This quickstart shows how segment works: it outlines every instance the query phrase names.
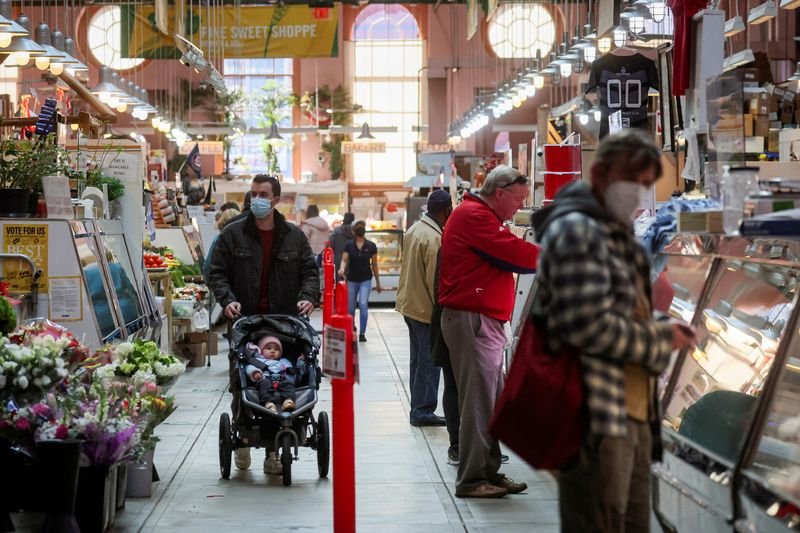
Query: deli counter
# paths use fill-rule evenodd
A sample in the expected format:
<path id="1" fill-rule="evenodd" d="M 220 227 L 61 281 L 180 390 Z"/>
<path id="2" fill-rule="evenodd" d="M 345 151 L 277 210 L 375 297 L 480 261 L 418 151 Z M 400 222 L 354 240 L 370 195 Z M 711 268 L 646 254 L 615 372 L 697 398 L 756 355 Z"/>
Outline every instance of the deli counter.
<path id="1" fill-rule="evenodd" d="M 664 458 L 652 466 L 654 522 L 658 521 L 665 531 L 694 532 L 770 532 L 800 530 L 800 337 L 798 327 L 797 287 L 800 280 L 800 240 L 773 238 L 747 238 L 700 234 L 677 234 L 655 261 L 665 283 L 655 285 L 654 300 L 665 302 L 671 315 L 691 322 L 697 333 L 697 346 L 677 354 L 658 382 L 663 411 L 662 428 Z"/>

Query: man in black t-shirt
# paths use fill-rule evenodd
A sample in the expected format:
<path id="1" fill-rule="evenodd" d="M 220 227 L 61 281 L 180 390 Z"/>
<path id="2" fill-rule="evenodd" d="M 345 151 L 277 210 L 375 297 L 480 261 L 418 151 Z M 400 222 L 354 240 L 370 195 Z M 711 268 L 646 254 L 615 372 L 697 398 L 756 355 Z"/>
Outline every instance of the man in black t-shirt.
<path id="1" fill-rule="evenodd" d="M 609 132 L 608 118 L 611 113 L 622 111 L 622 128 L 647 128 L 648 91 L 652 87 L 658 87 L 658 72 L 654 62 L 641 54 L 625 55 L 616 55 L 612 53 L 597 59 L 592 65 L 587 92 L 597 87 L 599 98 L 599 107 L 602 113 L 600 124 L 600 138 L 605 137 Z"/>

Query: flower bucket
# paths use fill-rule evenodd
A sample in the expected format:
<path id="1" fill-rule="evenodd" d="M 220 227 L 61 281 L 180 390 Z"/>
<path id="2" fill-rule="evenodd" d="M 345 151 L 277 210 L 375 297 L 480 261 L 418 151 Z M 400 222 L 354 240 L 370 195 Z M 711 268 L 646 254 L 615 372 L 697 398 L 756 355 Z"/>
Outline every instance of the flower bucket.
<path id="1" fill-rule="evenodd" d="M 47 483 L 43 484 L 41 488 L 43 500 L 47 502 L 47 512 L 42 531 L 46 533 L 80 533 L 81 530 L 75 517 L 75 509 L 78 481 L 81 441 L 76 439 L 66 439 L 62 440 L 46 440 L 36 444 L 42 470 L 47 473 Z"/>
<path id="2" fill-rule="evenodd" d="M 118 511 L 124 509 L 127 495 L 128 464 L 127 462 L 125 463 L 121 463 L 117 465 L 117 474 L 116 497 L 116 510 Z"/>
<path id="3" fill-rule="evenodd" d="M 29 202 L 30 194 L 30 190 L 26 189 L 8 188 L 0 189 L 0 217 L 30 217 Z"/>
<path id="4" fill-rule="evenodd" d="M 80 469 L 78 487 L 78 495 L 75 512 L 82 533 L 103 533 L 112 521 L 109 515 L 110 509 L 115 506 L 115 499 L 113 504 L 108 503 L 116 487 L 116 481 L 113 474 L 114 470 L 107 467 L 84 467 Z M 112 491 L 112 479 L 114 488 Z"/>
<path id="5" fill-rule="evenodd" d="M 153 471 L 153 463 L 154 449 L 150 447 L 143 455 L 139 461 L 132 461 L 128 463 L 127 474 L 127 496 L 133 498 L 146 498 L 150 497 L 152 493 Z"/>

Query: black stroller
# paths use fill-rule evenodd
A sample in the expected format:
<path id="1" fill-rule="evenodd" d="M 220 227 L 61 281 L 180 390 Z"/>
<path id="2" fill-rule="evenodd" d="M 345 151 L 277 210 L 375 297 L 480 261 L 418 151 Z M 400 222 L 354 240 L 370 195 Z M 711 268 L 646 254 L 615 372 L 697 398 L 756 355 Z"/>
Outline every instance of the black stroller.
<path id="1" fill-rule="evenodd" d="M 221 477 L 229 480 L 233 451 L 242 448 L 266 448 L 274 450 L 282 465 L 283 485 L 291 485 L 291 462 L 297 459 L 298 446 L 308 446 L 316 451 L 319 477 L 328 476 L 330 455 L 330 427 L 327 413 L 323 411 L 315 418 L 312 411 L 317 402 L 321 373 L 319 361 L 320 338 L 306 318 L 284 315 L 254 315 L 237 320 L 233 325 L 229 335 L 231 349 L 229 356 L 231 369 L 230 376 L 231 391 L 234 396 L 233 409 L 233 423 L 228 413 L 221 414 L 219 432 L 219 454 Z M 276 412 L 268 410 L 259 403 L 257 390 L 250 386 L 245 372 L 246 360 L 246 344 L 266 333 L 277 337 L 283 345 L 283 355 L 295 365 L 300 354 L 304 354 L 308 371 L 296 384 L 295 410 L 288 412 Z"/>

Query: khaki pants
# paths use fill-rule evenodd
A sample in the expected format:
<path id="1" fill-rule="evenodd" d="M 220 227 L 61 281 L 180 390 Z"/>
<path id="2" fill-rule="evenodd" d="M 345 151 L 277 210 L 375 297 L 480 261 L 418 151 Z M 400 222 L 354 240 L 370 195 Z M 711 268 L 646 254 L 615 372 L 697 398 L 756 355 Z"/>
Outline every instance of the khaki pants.
<path id="1" fill-rule="evenodd" d="M 649 424 L 628 418 L 627 435 L 622 437 L 588 436 L 584 441 L 577 464 L 558 474 L 561 527 L 562 533 L 648 533 L 650 522 L 650 462 L 652 438 Z"/>
<path id="2" fill-rule="evenodd" d="M 489 434 L 489 423 L 493 413 L 495 403 L 502 390 L 503 384 L 502 366 L 504 345 L 506 338 L 502 322 L 477 313 L 457 310 L 445 307 L 442 313 L 441 323 L 442 333 L 450 353 L 451 363 L 457 386 L 460 416 L 459 439 L 459 464 L 456 482 L 456 494 L 468 493 L 484 483 L 498 481 L 501 456 L 498 441 Z"/>

